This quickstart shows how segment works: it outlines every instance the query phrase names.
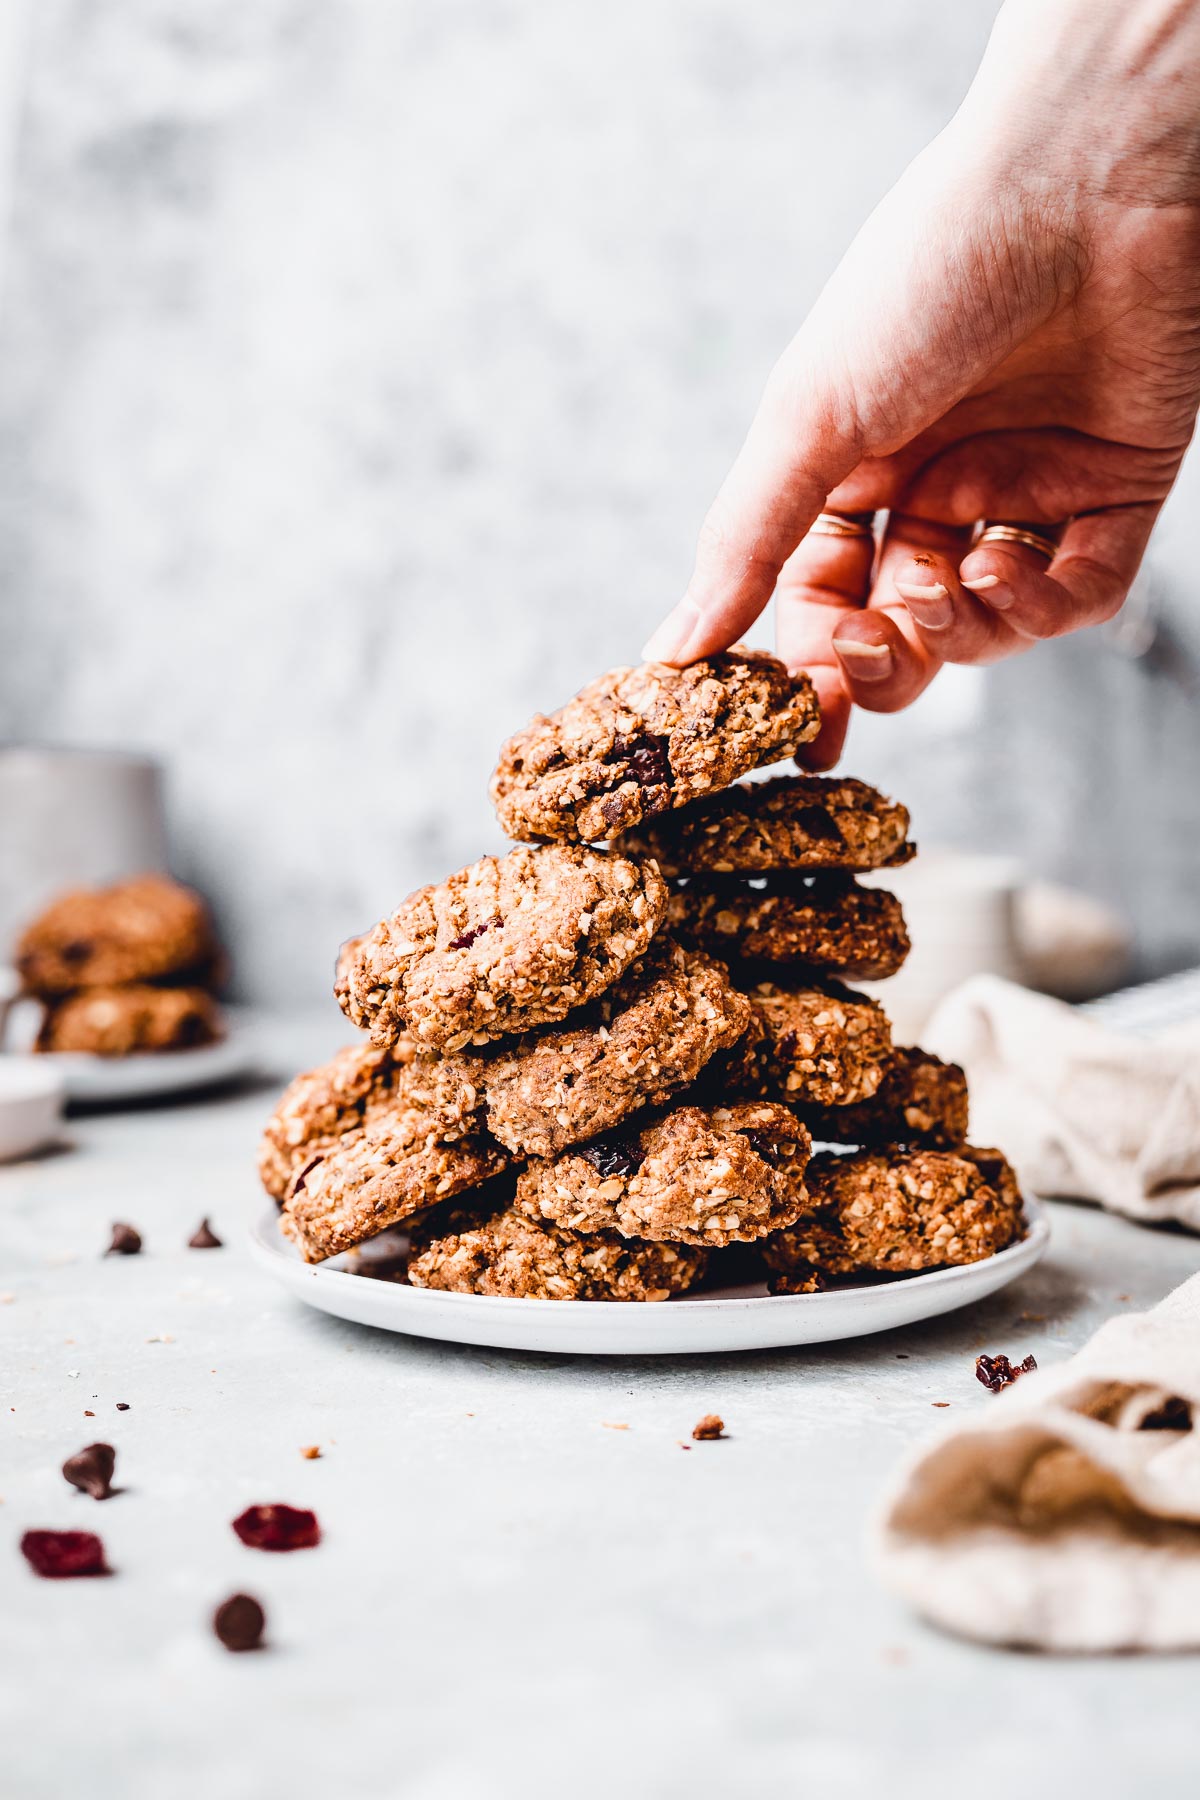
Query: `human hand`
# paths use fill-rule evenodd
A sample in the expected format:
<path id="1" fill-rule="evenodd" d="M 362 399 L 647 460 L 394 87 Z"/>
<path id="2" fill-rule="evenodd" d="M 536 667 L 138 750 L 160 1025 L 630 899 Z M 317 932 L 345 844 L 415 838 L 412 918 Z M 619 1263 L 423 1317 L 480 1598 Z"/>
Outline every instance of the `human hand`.
<path id="1" fill-rule="evenodd" d="M 913 701 L 945 662 L 983 663 L 1109 617 L 1121 606 L 1191 436 L 1200 400 L 1200 5 L 1160 0 L 1008 0 L 965 106 L 873 214 L 772 374 L 746 441 L 702 528 L 694 573 L 684 599 L 647 644 L 645 656 L 682 665 L 736 641 L 775 593 L 778 652 L 792 670 L 808 669 L 822 698 L 823 730 L 803 756 L 812 768 L 831 767 L 840 753 L 852 705 L 893 712 Z M 1020 521 L 1062 537 L 1053 561 L 1020 544 L 970 546 L 978 520 Z M 806 534 L 821 509 L 858 513 L 890 509 L 883 540 Z"/>

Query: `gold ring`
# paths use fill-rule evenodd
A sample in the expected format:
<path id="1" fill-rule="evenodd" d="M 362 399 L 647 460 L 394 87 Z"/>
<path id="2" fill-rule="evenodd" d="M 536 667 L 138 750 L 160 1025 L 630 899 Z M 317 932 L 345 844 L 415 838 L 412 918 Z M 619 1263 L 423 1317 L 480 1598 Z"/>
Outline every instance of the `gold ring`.
<path id="1" fill-rule="evenodd" d="M 821 535 L 834 538 L 874 540 L 874 512 L 843 514 L 832 512 L 821 512 L 810 527 L 808 535 Z"/>
<path id="2" fill-rule="evenodd" d="M 1031 549 L 1046 558 L 1047 562 L 1053 562 L 1059 547 L 1054 538 L 1022 525 L 1002 523 L 985 523 L 972 548 L 976 549 L 987 543 L 1018 544 Z"/>

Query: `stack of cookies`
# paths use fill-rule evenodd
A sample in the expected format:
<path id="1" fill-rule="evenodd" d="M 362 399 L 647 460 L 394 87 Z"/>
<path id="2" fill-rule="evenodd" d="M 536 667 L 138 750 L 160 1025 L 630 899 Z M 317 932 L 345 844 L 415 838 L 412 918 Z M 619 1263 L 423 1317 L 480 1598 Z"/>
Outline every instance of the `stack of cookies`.
<path id="1" fill-rule="evenodd" d="M 890 975 L 909 948 L 897 899 L 855 877 L 909 859 L 908 813 L 859 781 L 792 775 L 745 785 L 739 778 L 795 754 L 820 725 L 812 684 L 768 655 L 739 648 L 681 670 L 655 664 L 612 672 L 505 744 L 491 784 L 499 819 L 518 847 L 421 890 L 341 953 L 335 990 L 345 1013 L 370 1036 L 291 1084 L 267 1127 L 259 1163 L 264 1184 L 281 1205 L 282 1228 L 310 1262 L 353 1249 L 398 1224 L 409 1230 L 405 1279 L 416 1285 L 483 1294 L 570 1299 L 666 1299 L 706 1280 L 746 1279 L 746 1245 L 776 1293 L 978 1260 L 1021 1235 L 1021 1199 L 1003 1157 L 966 1146 L 967 1096 L 962 1072 L 916 1050 L 895 1049 L 883 1008 L 843 982 Z M 813 1156 L 813 1138 L 839 1148 Z"/>
<path id="2" fill-rule="evenodd" d="M 23 992 L 41 1002 L 42 1016 L 35 1047 L 39 1052 L 76 1052 L 110 1057 L 202 1046 L 219 1040 L 223 1029 L 214 991 L 222 978 L 224 961 L 208 909 L 200 895 L 165 875 L 146 874 L 103 888 L 76 889 L 60 895 L 24 930 L 15 951 Z"/>

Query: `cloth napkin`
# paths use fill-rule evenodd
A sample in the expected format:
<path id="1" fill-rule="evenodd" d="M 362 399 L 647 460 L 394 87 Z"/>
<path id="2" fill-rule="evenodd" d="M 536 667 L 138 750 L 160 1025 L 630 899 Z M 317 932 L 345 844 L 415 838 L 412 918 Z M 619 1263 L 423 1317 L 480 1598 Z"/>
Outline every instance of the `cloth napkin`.
<path id="1" fill-rule="evenodd" d="M 1173 1220 L 1200 1231 L 1200 1020 L 1149 1039 L 1118 1034 L 1066 1005 L 996 977 L 983 975 L 966 982 L 943 1001 L 920 1036 L 925 1048 L 966 1068 L 971 1094 L 971 1133 L 974 1143 L 1001 1146 L 1028 1190 L 1044 1195 L 1084 1198 L 1145 1222 Z"/>
<path id="2" fill-rule="evenodd" d="M 979 1409 L 979 1416 L 916 1455 L 886 1501 L 877 1527 L 876 1554 L 885 1581 L 936 1625 L 991 1643 L 1056 1651 L 1184 1650 L 1200 1648 L 1200 1275 L 1195 1275 L 1148 1313 L 1112 1318 L 1069 1362 L 1025 1376 Z"/>

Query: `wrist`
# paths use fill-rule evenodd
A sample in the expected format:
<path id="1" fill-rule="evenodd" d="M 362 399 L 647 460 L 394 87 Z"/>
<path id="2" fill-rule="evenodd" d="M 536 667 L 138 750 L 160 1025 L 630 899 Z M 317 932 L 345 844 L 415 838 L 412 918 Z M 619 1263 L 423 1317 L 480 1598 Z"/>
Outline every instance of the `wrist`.
<path id="1" fill-rule="evenodd" d="M 1105 198 L 1152 205 L 1200 203 L 1200 0 L 1006 0 L 959 119 L 977 143 L 981 136 L 1010 166 L 1014 158 L 1025 163 L 1043 187 L 1058 184 L 1074 206 Z"/>

